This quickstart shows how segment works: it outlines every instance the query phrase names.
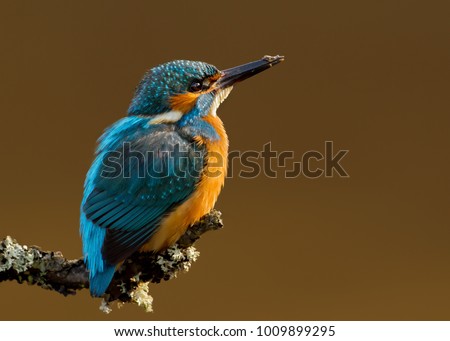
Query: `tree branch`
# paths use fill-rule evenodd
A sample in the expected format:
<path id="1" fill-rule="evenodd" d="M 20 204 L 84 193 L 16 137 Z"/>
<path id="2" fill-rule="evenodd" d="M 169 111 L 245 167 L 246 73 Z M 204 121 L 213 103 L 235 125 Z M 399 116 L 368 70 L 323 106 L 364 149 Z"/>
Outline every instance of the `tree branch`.
<path id="1" fill-rule="evenodd" d="M 200 253 L 191 245 L 205 232 L 222 228 L 221 212 L 213 210 L 194 225 L 190 227 L 174 246 L 160 253 L 136 253 L 124 262 L 116 272 L 110 286 L 105 294 L 101 309 L 106 312 L 110 312 L 109 303 L 114 301 L 127 302 L 134 302 L 145 307 L 147 311 L 151 311 L 151 304 L 152 298 L 148 294 L 148 282 L 158 283 L 162 280 L 168 280 L 173 278 L 181 271 L 187 272 Z M 68 260 L 58 251 L 43 251 L 37 246 L 20 245 L 9 236 L 0 241 L 0 282 L 15 280 L 19 283 L 27 283 L 31 285 L 37 285 L 45 289 L 56 291 L 66 296 L 76 294 L 76 291 L 89 287 L 89 275 L 82 259 Z"/>

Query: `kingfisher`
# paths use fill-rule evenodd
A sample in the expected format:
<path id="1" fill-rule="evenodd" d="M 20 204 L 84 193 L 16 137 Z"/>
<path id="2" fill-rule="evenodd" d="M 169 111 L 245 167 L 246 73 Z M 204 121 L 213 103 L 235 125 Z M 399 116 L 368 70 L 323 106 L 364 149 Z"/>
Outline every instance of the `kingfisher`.
<path id="1" fill-rule="evenodd" d="M 124 260 L 136 252 L 159 252 L 175 244 L 188 228 L 213 208 L 224 183 L 227 170 L 228 138 L 221 119 L 217 115 L 217 109 L 229 94 L 235 84 L 261 72 L 284 60 L 283 56 L 266 56 L 259 60 L 221 71 L 212 65 L 200 61 L 177 60 L 156 66 L 148 71 L 137 86 L 126 116 L 107 128 L 99 139 L 94 160 L 87 174 L 84 186 L 84 193 L 81 205 L 80 232 L 82 238 L 84 261 L 89 272 L 91 296 L 100 297 L 106 292 L 116 270 Z"/>

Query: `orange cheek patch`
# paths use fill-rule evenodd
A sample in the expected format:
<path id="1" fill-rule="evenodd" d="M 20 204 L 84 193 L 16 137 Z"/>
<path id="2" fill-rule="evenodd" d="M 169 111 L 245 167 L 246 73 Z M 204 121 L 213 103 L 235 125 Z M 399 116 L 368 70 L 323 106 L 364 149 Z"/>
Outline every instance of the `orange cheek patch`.
<path id="1" fill-rule="evenodd" d="M 181 113 L 186 113 L 190 111 L 194 106 L 198 97 L 198 94 L 190 93 L 186 93 L 177 95 L 171 97 L 170 102 L 172 111 L 173 110 L 177 110 L 183 112 Z"/>
<path id="2" fill-rule="evenodd" d="M 220 72 L 217 73 L 213 76 L 209 78 L 210 80 L 214 82 L 215 81 L 216 81 L 220 78 L 222 77 L 222 73 Z"/>

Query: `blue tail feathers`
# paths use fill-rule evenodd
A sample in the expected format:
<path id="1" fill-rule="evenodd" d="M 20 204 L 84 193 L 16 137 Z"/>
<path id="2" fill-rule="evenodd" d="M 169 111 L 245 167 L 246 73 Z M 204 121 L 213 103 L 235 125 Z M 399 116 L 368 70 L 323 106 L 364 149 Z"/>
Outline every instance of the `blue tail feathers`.
<path id="1" fill-rule="evenodd" d="M 90 281 L 90 291 L 92 296 L 102 296 L 107 289 L 112 279 L 115 272 L 116 265 L 107 263 L 103 258 L 101 252 L 106 232 L 106 229 L 99 227 L 85 217 L 83 212 L 81 216 L 80 232 L 82 237 L 83 245 L 83 253 L 86 266 L 90 273 L 89 275 Z"/>
<path id="2" fill-rule="evenodd" d="M 92 271 L 90 274 L 90 291 L 92 296 L 99 297 L 103 295 L 107 289 L 114 275 L 115 271 L 115 266 L 111 265 L 105 264 L 102 272 L 93 273 Z"/>

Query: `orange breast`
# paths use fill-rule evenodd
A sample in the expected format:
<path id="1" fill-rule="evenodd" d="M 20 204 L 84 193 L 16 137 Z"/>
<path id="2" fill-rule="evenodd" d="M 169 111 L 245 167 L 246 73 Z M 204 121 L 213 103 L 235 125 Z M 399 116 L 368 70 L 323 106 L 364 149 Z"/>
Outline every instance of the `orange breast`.
<path id="1" fill-rule="evenodd" d="M 219 117 L 209 115 L 203 119 L 213 126 L 220 137 L 218 141 L 207 141 L 199 137 L 196 139 L 198 144 L 205 144 L 208 152 L 205 171 L 202 175 L 197 187 L 188 199 L 171 212 L 168 216 L 163 219 L 157 231 L 152 237 L 147 244 L 143 245 L 142 251 L 158 251 L 167 248 L 176 242 L 186 230 L 191 225 L 196 222 L 213 208 L 220 192 L 223 186 L 227 171 L 228 139 L 222 122 Z"/>

